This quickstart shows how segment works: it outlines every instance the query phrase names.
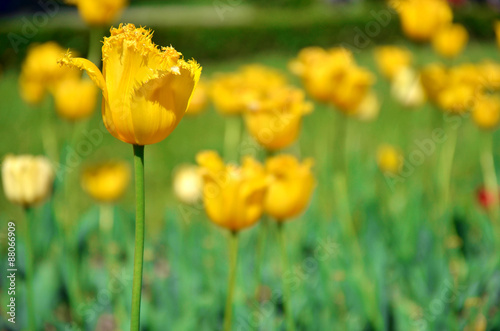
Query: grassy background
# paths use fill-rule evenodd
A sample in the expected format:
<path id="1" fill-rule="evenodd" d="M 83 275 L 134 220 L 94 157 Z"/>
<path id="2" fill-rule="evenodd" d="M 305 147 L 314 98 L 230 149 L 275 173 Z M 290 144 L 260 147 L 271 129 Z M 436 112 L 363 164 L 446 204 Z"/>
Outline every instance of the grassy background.
<path id="1" fill-rule="evenodd" d="M 436 167 L 440 146 L 402 183 L 391 190 L 376 166 L 376 150 L 380 143 L 391 143 L 400 147 L 407 157 L 417 148 L 415 141 L 429 138 L 433 129 L 442 127 L 441 114 L 430 105 L 412 111 L 400 108 L 390 97 L 388 84 L 379 75 L 375 89 L 382 101 L 381 116 L 373 123 L 349 122 L 349 198 L 354 227 L 362 252 L 362 263 L 358 263 L 352 237 L 334 205 L 333 165 L 338 147 L 335 137 L 339 123 L 338 115 L 328 106 L 317 104 L 313 113 L 305 118 L 300 141 L 286 151 L 316 159 L 315 173 L 319 183 L 307 213 L 286 225 L 294 317 L 298 330 L 461 330 L 481 312 L 488 317 L 488 330 L 500 330 L 500 276 L 491 263 L 495 256 L 492 225 L 478 205 L 474 194 L 482 182 L 479 158 L 482 135 L 467 118 L 461 121 L 452 176 L 451 197 L 453 208 L 442 218 L 436 219 L 434 211 L 438 198 L 435 191 Z M 192 118 L 186 117 L 167 140 L 146 148 L 146 245 L 142 320 L 145 330 L 214 330 L 221 327 L 228 269 L 227 233 L 208 222 L 201 206 L 187 207 L 176 201 L 171 191 L 171 171 L 181 163 L 193 163 L 197 151 L 212 148 L 222 153 L 224 121 L 211 107 L 207 112 Z M 37 209 L 33 227 L 36 264 L 35 285 L 38 319 L 50 330 L 71 330 L 69 308 L 71 284 L 78 283 L 81 293 L 80 305 L 73 307 L 73 318 L 83 321 L 82 329 L 95 330 L 98 318 L 113 311 L 121 329 L 127 330 L 133 250 L 134 199 L 132 186 L 114 208 L 114 226 L 110 237 L 98 231 L 99 208 L 80 189 L 79 176 L 84 165 L 114 157 L 132 162 L 132 148 L 103 131 L 102 139 L 63 180 L 57 180 L 53 199 Z M 199 30 L 175 28 L 156 32 L 154 40 L 159 44 L 172 44 L 187 56 L 199 59 L 204 67 L 203 76 L 209 78 L 216 72 L 233 70 L 244 64 L 261 63 L 286 71 L 287 63 L 304 44 L 305 38 L 323 30 L 322 26 L 283 28 L 276 26 L 230 27 Z M 5 68 L 0 78 L 1 132 L 0 154 L 44 154 L 43 138 L 55 137 L 60 164 L 64 164 L 69 150 L 90 139 L 82 133 L 100 129 L 102 121 L 98 110 L 86 123 L 68 123 L 56 117 L 49 98 L 41 108 L 30 108 L 21 101 L 17 90 L 18 67 L 23 56 L 10 54 L 7 49 L 3 54 Z M 252 330 L 257 320 L 260 330 L 283 330 L 279 253 L 275 224 L 263 221 L 242 234 L 235 304 L 234 330 Z M 14 220 L 18 228 L 18 253 L 20 276 L 24 270 L 24 215 L 21 209 L 9 203 L 0 195 L 0 226 L 5 230 L 7 221 Z M 498 61 L 499 51 L 493 43 L 473 41 L 456 62 L 477 62 L 487 58 Z M 57 39 L 85 53 L 85 33 L 56 32 L 48 30 L 37 35 L 36 40 Z M 394 37 L 375 39 L 402 43 L 414 52 L 417 67 L 438 59 L 428 47 L 404 43 L 394 29 L 386 32 Z M 462 242 L 457 248 L 436 234 L 436 226 L 446 222 Z M 354 53 L 358 62 L 376 72 L 372 47 Z M 240 154 L 252 153 L 262 159 L 264 152 L 244 133 Z M 337 31 L 332 27 L 317 39 L 307 42 L 334 45 Z M 267 227 L 263 257 L 256 259 L 257 239 L 263 227 Z M 1 305 L 6 304 L 5 269 L 0 269 Z M 24 283 L 19 277 L 19 307 L 24 307 Z M 255 273 L 260 264 L 262 286 L 258 289 Z M 330 249 L 325 259 L 320 261 L 315 253 Z M 2 309 L 0 327 L 9 331 Z M 470 307 L 471 298 L 479 298 L 480 307 Z M 288 36 L 303 32 L 286 47 Z M 23 308 L 18 308 L 20 323 L 25 317 Z M 500 151 L 496 148 L 494 157 L 498 165 Z M 299 87 L 299 80 L 290 76 L 290 81 Z M 237 48 L 245 44 L 250 45 L 239 53 Z M 206 42 L 195 47 L 198 38 Z M 68 243 L 60 242 L 62 232 Z M 2 253 L 7 248 L 2 240 Z M 213 41 L 207 40 L 216 31 Z"/>

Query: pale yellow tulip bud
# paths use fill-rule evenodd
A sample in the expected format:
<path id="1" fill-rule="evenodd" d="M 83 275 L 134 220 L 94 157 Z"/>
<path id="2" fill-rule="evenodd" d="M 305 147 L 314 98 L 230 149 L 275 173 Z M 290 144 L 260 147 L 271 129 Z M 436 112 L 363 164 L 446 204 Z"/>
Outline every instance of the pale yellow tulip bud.
<path id="1" fill-rule="evenodd" d="M 173 189 L 176 197 L 182 202 L 186 204 L 195 204 L 200 200 L 202 193 L 203 180 L 199 172 L 199 168 L 195 166 L 189 165 L 181 165 L 174 171 L 173 178 Z"/>
<path id="2" fill-rule="evenodd" d="M 28 207 L 43 201 L 50 196 L 54 178 L 54 172 L 51 163 L 47 158 L 40 156 L 23 155 L 17 156 L 11 155 L 7 155 L 4 160 L 2 166 L 2 176 L 4 192 L 8 200 L 13 203 Z"/>

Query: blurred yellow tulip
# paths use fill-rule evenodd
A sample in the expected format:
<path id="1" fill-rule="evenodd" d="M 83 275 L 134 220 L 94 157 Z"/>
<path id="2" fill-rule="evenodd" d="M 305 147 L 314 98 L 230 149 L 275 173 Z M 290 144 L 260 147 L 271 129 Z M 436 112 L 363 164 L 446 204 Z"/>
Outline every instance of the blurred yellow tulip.
<path id="1" fill-rule="evenodd" d="M 316 184 L 316 180 L 311 172 L 311 168 L 313 164 L 313 159 L 307 159 L 300 163 L 294 156 L 288 155 L 279 155 L 266 160 L 266 170 L 272 177 L 265 199 L 265 212 L 271 216 L 277 221 L 285 221 L 297 216 L 307 208 Z"/>
<path id="2" fill-rule="evenodd" d="M 376 94 L 372 91 L 366 95 L 362 101 L 359 105 L 355 113 L 356 118 L 362 121 L 371 121 L 375 120 L 378 116 L 380 111 L 380 103 Z"/>
<path id="3" fill-rule="evenodd" d="M 332 94 L 332 99 L 335 106 L 348 115 L 356 115 L 359 108 L 365 97 L 371 92 L 371 88 L 375 81 L 374 75 L 366 69 L 358 67 L 351 67 L 346 72 L 335 89 Z"/>
<path id="4" fill-rule="evenodd" d="M 397 148 L 393 146 L 389 145 L 383 145 L 378 148 L 377 153 L 377 163 L 381 171 L 385 174 L 397 175 L 401 172 L 403 165 L 403 157 Z"/>
<path id="5" fill-rule="evenodd" d="M 21 155 L 17 156 L 11 155 L 7 155 L 4 159 L 2 165 L 2 175 L 3 187 L 6 198 L 11 202 L 20 205 L 24 207 L 28 207 L 41 202 L 50 196 L 54 178 L 54 171 L 50 162 L 47 158 L 41 156 Z"/>
<path id="6" fill-rule="evenodd" d="M 54 42 L 49 42 L 42 44 L 33 46 L 28 49 L 27 55 L 23 63 L 19 80 L 19 85 L 22 98 L 28 103 L 33 105 L 38 104 L 42 101 L 47 91 L 51 91 L 58 82 L 69 77 L 78 77 L 80 73 L 76 70 L 68 68 L 60 68 L 57 63 L 58 59 L 66 53 L 64 49 Z"/>
<path id="7" fill-rule="evenodd" d="M 130 178 L 130 167 L 126 162 L 118 161 L 111 161 L 92 166 L 85 169 L 81 178 L 82 188 L 94 199 L 101 202 L 114 202 L 122 196 L 129 184 Z"/>
<path id="8" fill-rule="evenodd" d="M 203 182 L 201 177 L 197 166 L 189 165 L 182 165 L 174 170 L 173 177 L 173 190 L 176 197 L 182 202 L 186 204 L 194 204 L 199 201 L 202 195 L 202 188 Z"/>
<path id="9" fill-rule="evenodd" d="M 447 86 L 444 90 L 442 90 L 438 96 L 437 103 L 439 107 L 443 110 L 447 112 L 460 114 L 465 112 L 469 110 L 473 104 L 475 96 L 475 90 L 473 86 L 468 84 L 462 83 Z"/>
<path id="10" fill-rule="evenodd" d="M 208 103 L 208 88 L 207 84 L 202 80 L 198 82 L 195 88 L 189 105 L 186 112 L 186 115 L 195 115 L 199 114 L 205 110 L 206 110 Z"/>
<path id="11" fill-rule="evenodd" d="M 426 100 L 426 95 L 422 84 L 420 75 L 417 72 L 410 68 L 404 68 L 399 71 L 395 76 L 391 84 L 391 93 L 394 98 L 401 104 L 406 107 L 411 108 L 417 107 L 423 105 Z"/>
<path id="12" fill-rule="evenodd" d="M 486 90 L 500 90 L 500 64 L 490 61 L 486 61 L 478 65 L 478 70 L 479 70 L 483 85 Z"/>
<path id="13" fill-rule="evenodd" d="M 344 48 L 338 47 L 327 50 L 317 47 L 303 48 L 299 53 L 297 59 L 292 60 L 289 65 L 290 70 L 301 78 L 306 90 L 312 97 L 321 102 L 332 103 L 332 97 L 336 90 L 342 83 L 341 81 L 349 69 L 355 65 L 355 63 L 351 52 Z"/>
<path id="14" fill-rule="evenodd" d="M 105 38 L 102 50 L 103 56 L 103 75 L 94 63 L 82 58 L 73 58 L 70 53 L 60 60 L 61 64 L 72 66 L 86 70 L 89 76 L 102 91 L 103 97 L 102 113 L 105 126 L 113 136 L 127 143 L 138 145 L 148 145 L 162 141 L 173 131 L 184 115 L 188 107 L 192 94 L 201 74 L 201 67 L 193 60 L 185 61 L 181 58 L 181 54 L 171 47 L 164 47 L 160 49 L 151 41 L 152 32 L 143 28 L 136 28 L 133 24 L 121 25 L 117 28 L 112 28 L 110 37 Z"/>
<path id="15" fill-rule="evenodd" d="M 452 10 L 446 0 L 407 0 L 405 1 L 400 1 L 397 7 L 399 14 L 402 28 L 405 35 L 409 38 L 416 41 L 429 41 L 438 30 L 443 26 L 451 23 L 453 16 Z"/>
<path id="16" fill-rule="evenodd" d="M 235 232 L 253 225 L 259 220 L 262 214 L 263 210 L 265 195 L 269 184 L 269 180 L 264 168 L 261 164 L 251 158 L 245 158 L 241 167 L 229 164 L 225 165 L 219 155 L 213 151 L 205 151 L 198 153 L 196 159 L 201 168 L 201 172 L 204 180 L 203 195 L 204 206 L 208 216 L 212 222 L 220 226 Z"/>
<path id="17" fill-rule="evenodd" d="M 72 4 L 77 6 L 79 13 L 82 18 L 88 25 L 93 26 L 107 26 L 114 22 L 117 19 L 121 12 L 127 4 L 127 0 L 67 0 L 67 3 Z"/>
<path id="18" fill-rule="evenodd" d="M 299 89 L 291 87 L 283 87 L 270 90 L 266 95 L 251 103 L 245 115 L 245 122 L 248 130 L 253 137 L 263 146 L 269 150 L 276 150 L 284 148 L 292 144 L 297 138 L 301 129 L 302 116 L 312 111 L 312 104 L 304 100 L 305 96 L 303 91 Z"/>
<path id="19" fill-rule="evenodd" d="M 500 121 L 500 97 L 496 95 L 482 95 L 475 100 L 474 105 L 472 111 L 472 116 L 473 120 L 479 128 L 487 130 L 496 128 Z"/>
<path id="20" fill-rule="evenodd" d="M 457 24 L 452 24 L 441 27 L 433 36 L 432 39 L 432 45 L 435 51 L 442 56 L 446 58 L 451 58 L 455 57 L 461 53 L 465 47 L 468 41 L 469 36 L 467 31 L 463 25 Z"/>
<path id="21" fill-rule="evenodd" d="M 446 67 L 441 64 L 434 63 L 426 66 L 422 69 L 420 73 L 422 84 L 424 88 L 426 94 L 432 102 L 436 102 L 440 92 L 444 89 L 447 84 L 448 75 Z"/>
<path id="22" fill-rule="evenodd" d="M 496 20 L 494 23 L 494 27 L 496 38 L 497 45 L 500 49 L 500 20 Z"/>
<path id="23" fill-rule="evenodd" d="M 73 121 L 89 117 L 93 112 L 95 110 L 97 98 L 97 89 L 94 83 L 87 79 L 72 78 L 70 79 L 66 79 L 62 81 L 55 87 L 54 92 L 55 105 L 57 113 L 63 118 Z"/>
<path id="24" fill-rule="evenodd" d="M 211 84 L 210 93 L 212 99 L 216 110 L 223 115 L 235 115 L 243 113 L 249 104 L 259 98 L 260 94 L 265 93 L 269 90 L 275 88 L 286 85 L 286 78 L 280 73 L 273 69 L 263 66 L 254 64 L 242 67 L 236 72 L 221 74 L 216 75 Z"/>
<path id="25" fill-rule="evenodd" d="M 381 72 L 387 79 L 392 80 L 397 73 L 402 69 L 410 66 L 412 62 L 412 53 L 408 50 L 404 48 L 396 46 L 380 46 L 375 49 L 375 59 L 378 67 Z"/>

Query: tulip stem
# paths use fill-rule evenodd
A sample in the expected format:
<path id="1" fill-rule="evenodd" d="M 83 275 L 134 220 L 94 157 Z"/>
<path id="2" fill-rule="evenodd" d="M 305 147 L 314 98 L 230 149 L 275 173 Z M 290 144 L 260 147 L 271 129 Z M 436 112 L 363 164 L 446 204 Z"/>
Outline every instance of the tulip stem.
<path id="1" fill-rule="evenodd" d="M 136 202 L 136 218 L 135 241 L 134 266 L 133 275 L 132 303 L 131 320 L 130 331 L 139 331 L 140 327 L 140 308 L 141 300 L 142 280 L 143 266 L 144 244 L 145 212 L 144 176 L 144 146 L 137 145 L 133 145 L 134 156 L 135 176 Z"/>
<path id="2" fill-rule="evenodd" d="M 33 295 L 33 265 L 34 261 L 33 254 L 31 232 L 31 223 L 33 219 L 33 210 L 30 206 L 25 208 L 26 218 L 26 232 L 25 236 L 26 256 L 26 281 L 27 297 L 28 319 L 30 330 L 36 330 L 35 308 L 34 304 Z"/>
<path id="3" fill-rule="evenodd" d="M 224 144 L 224 158 L 228 161 L 237 162 L 239 156 L 238 150 L 238 146 L 240 142 L 241 132 L 241 128 L 240 117 L 237 115 L 227 116 L 225 123 Z"/>
<path id="4" fill-rule="evenodd" d="M 480 159 L 481 166 L 484 180 L 484 184 L 487 194 L 492 196 L 493 200 L 490 208 L 488 206 L 488 213 L 491 219 L 492 225 L 495 230 L 495 235 L 500 236 L 499 204 L 499 191 L 493 156 L 493 135 L 490 131 L 485 134 L 485 140 L 483 144 L 484 148 L 481 154 Z"/>
<path id="5" fill-rule="evenodd" d="M 230 264 L 229 279 L 227 292 L 224 322 L 223 331 L 231 331 L 232 309 L 232 304 L 234 291 L 236 280 L 238 253 L 238 231 L 231 231 L 229 252 L 230 256 Z"/>
<path id="6" fill-rule="evenodd" d="M 284 222 L 279 219 L 277 223 L 278 227 L 278 232 L 280 244 L 282 261 L 282 270 L 281 274 L 283 290 L 283 301 L 285 313 L 286 325 L 286 331 L 295 331 L 291 307 L 291 296 L 290 289 L 287 282 L 285 280 L 285 275 L 288 269 L 288 262 L 286 246 L 286 238 L 284 228 Z"/>

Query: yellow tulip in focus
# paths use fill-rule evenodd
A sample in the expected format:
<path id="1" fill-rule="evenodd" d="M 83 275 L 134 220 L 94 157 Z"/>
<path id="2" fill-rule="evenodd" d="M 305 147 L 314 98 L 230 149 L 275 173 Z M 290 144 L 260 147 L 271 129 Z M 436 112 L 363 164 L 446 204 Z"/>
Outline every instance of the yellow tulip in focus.
<path id="1" fill-rule="evenodd" d="M 57 63 L 58 59 L 66 53 L 64 49 L 54 42 L 49 42 L 42 44 L 33 46 L 28 49 L 27 55 L 23 63 L 19 80 L 19 85 L 22 98 L 28 103 L 33 105 L 38 104 L 42 101 L 47 91 L 51 91 L 58 82 L 69 77 L 78 77 L 80 73 L 76 70 L 68 68 L 60 68 Z"/>
<path id="2" fill-rule="evenodd" d="M 412 62 L 412 56 L 411 52 L 404 48 L 396 46 L 382 46 L 376 48 L 375 53 L 375 59 L 377 63 L 378 68 L 387 79 L 392 80 L 397 73 L 402 69 L 410 66 Z"/>
<path id="3" fill-rule="evenodd" d="M 6 198 L 13 203 L 28 207 L 41 202 L 50 196 L 54 178 L 54 172 L 50 162 L 47 158 L 40 156 L 22 155 L 18 156 L 8 155 L 4 159 L 2 165 L 2 175 L 3 187 Z"/>
<path id="4" fill-rule="evenodd" d="M 118 17 L 121 12 L 127 4 L 127 0 L 68 0 L 67 3 L 72 4 L 77 6 L 79 13 L 82 18 L 88 25 L 93 26 L 106 26 L 114 22 Z"/>
<path id="5" fill-rule="evenodd" d="M 265 195 L 269 184 L 269 180 L 264 168 L 261 164 L 251 158 L 245 158 L 241 167 L 232 164 L 226 165 L 217 153 L 213 151 L 200 152 L 197 156 L 197 162 L 200 166 L 202 175 L 204 180 L 203 195 L 204 206 L 208 216 L 212 222 L 220 226 L 235 232 L 253 225 L 259 220 L 262 215 Z"/>
<path id="6" fill-rule="evenodd" d="M 411 108 L 418 107 L 425 103 L 426 97 L 424 89 L 422 85 L 421 79 L 419 74 L 410 68 L 404 68 L 399 71 L 394 78 L 391 84 L 391 93 L 394 98 L 401 104 L 406 107 Z"/>
<path id="7" fill-rule="evenodd" d="M 207 108 L 208 102 L 208 89 L 207 85 L 204 81 L 200 81 L 197 85 L 193 92 L 191 100 L 186 112 L 187 115 L 196 115 L 202 112 Z"/>
<path id="8" fill-rule="evenodd" d="M 435 33 L 432 39 L 432 45 L 435 51 L 442 56 L 447 58 L 451 58 L 455 57 L 461 53 L 465 47 L 469 38 L 467 30 L 463 26 L 459 24 L 451 24 L 442 27 Z"/>
<path id="9" fill-rule="evenodd" d="M 55 87 L 54 92 L 55 105 L 57 113 L 64 118 L 73 121 L 89 117 L 93 112 L 95 108 L 97 99 L 97 89 L 92 81 L 85 79 L 71 78 L 73 79 L 65 79 Z"/>
<path id="10" fill-rule="evenodd" d="M 479 128 L 488 130 L 493 129 L 497 127 L 500 121 L 500 97 L 491 95 L 483 95 L 478 98 L 475 102 L 472 111 L 472 116 L 473 120 Z"/>
<path id="11" fill-rule="evenodd" d="M 202 179 L 200 175 L 198 167 L 190 165 L 183 165 L 175 169 L 173 176 L 173 190 L 177 198 L 182 202 L 186 204 L 194 204 L 200 200 L 202 193 Z"/>
<path id="12" fill-rule="evenodd" d="M 297 216 L 307 208 L 316 184 L 315 178 L 311 172 L 311 168 L 313 164 L 313 159 L 307 159 L 301 164 L 294 156 L 288 155 L 279 155 L 266 160 L 266 170 L 272 177 L 265 199 L 265 212 L 271 216 L 277 221 L 285 221 Z"/>
<path id="13" fill-rule="evenodd" d="M 394 147 L 390 145 L 383 145 L 378 148 L 377 155 L 377 163 L 381 171 L 385 174 L 387 173 L 393 175 L 398 175 L 402 169 L 403 165 L 403 158 L 400 152 Z"/>
<path id="14" fill-rule="evenodd" d="M 94 199 L 101 202 L 114 202 L 122 196 L 128 186 L 130 179 L 130 167 L 126 162 L 118 161 L 111 161 L 86 168 L 83 173 L 81 179 L 83 189 Z"/>
<path id="15" fill-rule="evenodd" d="M 201 72 L 201 68 L 195 60 L 184 61 L 181 54 L 171 47 L 163 47 L 159 49 L 152 41 L 152 32 L 143 28 L 136 28 L 132 23 L 111 29 L 111 36 L 106 38 L 102 49 L 103 57 L 103 75 L 94 63 L 82 58 L 74 58 L 68 53 L 59 63 L 83 69 L 102 91 L 103 97 L 102 113 L 105 126 L 113 136 L 127 143 L 138 145 L 147 145 L 159 142 L 166 138 L 175 128 L 186 112 L 194 88 L 199 79 Z"/>
<path id="16" fill-rule="evenodd" d="M 451 8 L 446 0 L 408 0 L 404 1 L 399 1 L 397 9 L 399 14 L 402 27 L 404 34 L 409 38 L 416 41 L 429 41 L 439 29 L 443 26 L 450 24 L 453 18 L 453 14 Z"/>
<path id="17" fill-rule="evenodd" d="M 251 103 L 245 115 L 245 123 L 252 137 L 268 150 L 276 150 L 284 148 L 292 144 L 297 138 L 301 129 L 302 116 L 312 111 L 312 104 L 304 100 L 305 96 L 302 90 L 291 87 L 283 87 L 270 90 L 267 95 Z"/>

